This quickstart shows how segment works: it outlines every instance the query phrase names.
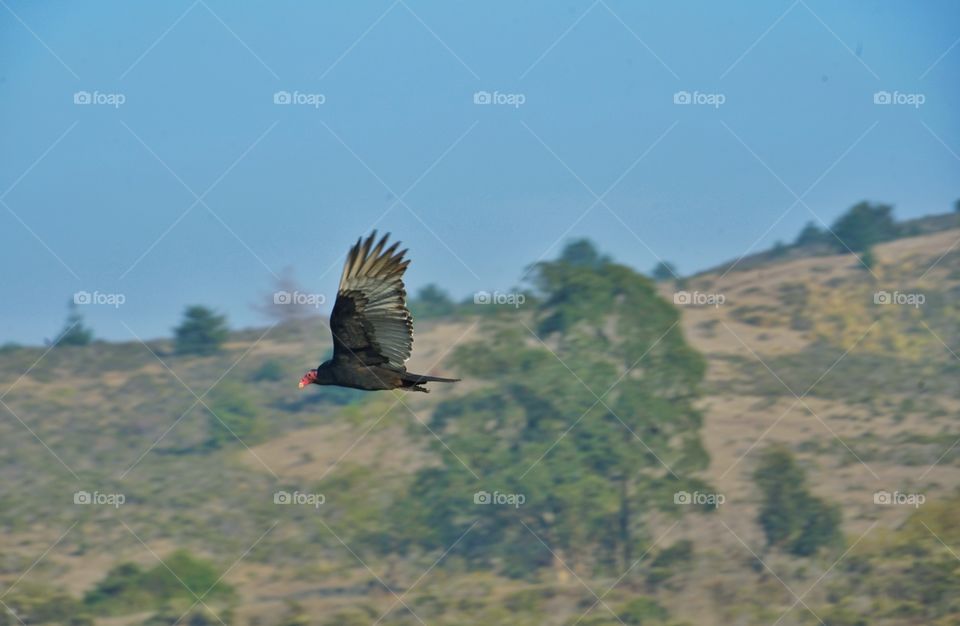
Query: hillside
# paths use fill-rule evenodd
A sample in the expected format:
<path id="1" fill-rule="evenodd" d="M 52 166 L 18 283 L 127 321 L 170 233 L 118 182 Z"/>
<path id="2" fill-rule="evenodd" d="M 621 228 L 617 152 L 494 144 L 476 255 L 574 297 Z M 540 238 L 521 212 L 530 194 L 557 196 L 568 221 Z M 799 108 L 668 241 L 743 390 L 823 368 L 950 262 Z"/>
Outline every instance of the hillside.
<path id="1" fill-rule="evenodd" d="M 957 567 L 948 550 L 959 552 L 957 484 L 960 480 L 960 356 L 960 228 L 950 228 L 877 245 L 870 271 L 849 254 L 769 258 L 695 276 L 681 290 L 722 300 L 720 305 L 680 305 L 682 336 L 706 360 L 706 376 L 696 405 L 703 417 L 700 435 L 710 461 L 697 475 L 725 500 L 713 513 L 676 514 L 667 502 L 646 500 L 649 551 L 628 580 L 585 566 L 547 568 L 528 580 L 470 566 L 453 547 L 449 553 L 414 549 L 379 556 L 357 546 L 377 535 L 396 493 L 405 493 L 419 469 L 442 466 L 433 413 L 447 400 L 483 390 L 485 382 L 471 379 L 428 395 L 357 394 L 320 389 L 296 390 L 296 380 L 330 347 L 321 323 L 309 323 L 233 332 L 224 352 L 210 357 L 176 356 L 167 340 L 0 352 L 1 520 L 5 538 L 0 553 L 5 605 L 36 606 L 61 602 L 67 614 L 81 612 L 77 602 L 120 563 L 133 562 L 145 570 L 183 549 L 217 574 L 193 596 L 174 598 L 162 610 L 109 608 L 75 622 L 112 624 L 171 623 L 190 609 L 194 624 L 372 624 L 440 623 L 575 624 L 645 623 L 734 624 L 775 623 L 881 624 L 958 623 Z M 757 518 L 761 502 L 754 476 L 760 451 L 780 444 L 794 454 L 814 495 L 840 508 L 845 547 L 806 558 L 767 548 Z M 522 309 L 419 321 L 410 370 L 453 375 L 464 363 L 456 347 L 490 339 L 498 326 L 533 327 L 532 312 Z M 220 416 L 254 410 L 257 422 L 236 439 L 206 408 Z M 74 493 L 123 494 L 120 506 L 73 504 Z M 923 495 L 922 506 L 876 504 L 877 491 Z M 275 505 L 275 493 L 324 494 L 317 506 Z M 677 285 L 657 285 L 662 299 L 674 304 Z M 42 623 L 18 609 L 23 623 Z M 577 373 L 560 370 L 576 387 Z M 920 561 L 940 569 L 919 571 Z M 541 347 L 524 331 L 529 347 Z"/>

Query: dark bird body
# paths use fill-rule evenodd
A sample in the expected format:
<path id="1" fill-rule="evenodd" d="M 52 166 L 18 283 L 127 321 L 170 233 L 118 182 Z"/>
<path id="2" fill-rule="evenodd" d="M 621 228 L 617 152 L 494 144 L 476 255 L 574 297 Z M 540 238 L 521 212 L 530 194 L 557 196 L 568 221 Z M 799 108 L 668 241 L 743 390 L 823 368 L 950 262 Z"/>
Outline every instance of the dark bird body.
<path id="1" fill-rule="evenodd" d="M 412 317 L 405 303 L 406 293 L 402 279 L 409 262 L 403 258 L 407 250 L 396 252 L 398 242 L 385 249 L 389 234 L 374 245 L 376 231 L 365 240 L 360 239 L 351 249 L 344 267 L 330 321 L 334 347 L 333 357 L 305 375 L 300 382 L 301 389 L 308 384 L 331 385 L 368 390 L 404 389 L 426 392 L 425 382 L 455 382 L 459 380 L 411 373 L 406 370 L 405 361 L 410 357 L 413 339 Z"/>

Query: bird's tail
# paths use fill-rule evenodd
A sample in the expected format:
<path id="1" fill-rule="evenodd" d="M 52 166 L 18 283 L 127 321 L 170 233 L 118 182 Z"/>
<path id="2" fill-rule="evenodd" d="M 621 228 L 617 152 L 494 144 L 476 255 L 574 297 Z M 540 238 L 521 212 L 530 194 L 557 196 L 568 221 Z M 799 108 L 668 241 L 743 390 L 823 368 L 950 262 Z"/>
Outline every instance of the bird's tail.
<path id="1" fill-rule="evenodd" d="M 406 373 L 403 378 L 404 382 L 412 384 L 421 384 L 427 382 L 438 382 L 451 383 L 460 381 L 462 379 L 454 378 L 446 378 L 420 374 Z"/>

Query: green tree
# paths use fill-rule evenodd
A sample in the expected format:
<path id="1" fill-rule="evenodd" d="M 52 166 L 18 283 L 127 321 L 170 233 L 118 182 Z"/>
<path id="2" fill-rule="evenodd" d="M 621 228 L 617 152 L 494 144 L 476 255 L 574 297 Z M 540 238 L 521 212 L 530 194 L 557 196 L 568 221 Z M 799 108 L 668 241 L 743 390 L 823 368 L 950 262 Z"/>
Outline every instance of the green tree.
<path id="1" fill-rule="evenodd" d="M 625 570 L 644 549 L 646 513 L 655 508 L 675 511 L 673 494 L 690 473 L 704 468 L 709 460 L 698 435 L 702 416 L 692 407 L 705 369 L 704 360 L 687 345 L 679 328 L 677 310 L 659 296 L 653 281 L 600 255 L 587 240 L 570 243 L 557 260 L 537 264 L 531 269 L 537 297 L 529 330 L 515 320 L 493 319 L 483 341 L 467 344 L 454 356 L 462 372 L 490 384 L 463 396 L 440 403 L 429 424 L 446 445 L 435 445 L 442 465 L 419 470 L 409 493 L 397 501 L 386 549 L 446 549 L 477 521 L 456 549 L 473 565 L 499 566 L 507 575 L 534 577 L 538 568 L 568 563 L 576 569 Z M 523 495 L 523 504 L 483 504 L 485 493 Z"/>
<path id="2" fill-rule="evenodd" d="M 821 547 L 838 543 L 842 539 L 840 510 L 813 495 L 807 489 L 805 473 L 786 448 L 775 447 L 764 452 L 754 473 L 754 480 L 760 490 L 762 498 L 758 521 L 764 531 L 768 546 L 780 548 L 799 556 L 808 556 L 815 553 Z"/>
<path id="3" fill-rule="evenodd" d="M 187 354 L 208 355 L 216 353 L 228 336 L 228 330 L 225 316 L 217 314 L 213 311 L 200 305 L 193 305 L 186 308 L 181 324 L 175 330 L 175 351 L 179 354 Z"/>
<path id="4" fill-rule="evenodd" d="M 77 304 L 73 299 L 68 302 L 68 314 L 63 328 L 54 342 L 56 345 L 83 346 L 87 345 L 93 340 L 93 331 L 84 325 L 83 317 L 80 313 Z"/>
<path id="5" fill-rule="evenodd" d="M 848 249 L 854 252 L 861 252 L 875 244 L 895 238 L 899 231 L 892 214 L 892 206 L 881 204 L 874 204 L 864 201 L 855 205 L 835 221 L 832 227 L 833 234 L 845 245 L 835 242 L 840 251 L 844 253 Z"/>
<path id="6" fill-rule="evenodd" d="M 675 266 L 671 263 L 667 261 L 659 261 L 652 271 L 652 278 L 658 282 L 663 282 L 677 279 L 678 275 Z"/>

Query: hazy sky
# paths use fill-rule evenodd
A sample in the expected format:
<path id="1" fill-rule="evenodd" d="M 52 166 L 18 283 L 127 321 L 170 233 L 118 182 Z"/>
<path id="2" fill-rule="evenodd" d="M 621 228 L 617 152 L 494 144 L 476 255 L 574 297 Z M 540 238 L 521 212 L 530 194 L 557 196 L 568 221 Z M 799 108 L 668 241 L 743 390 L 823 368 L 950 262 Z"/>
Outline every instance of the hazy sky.
<path id="1" fill-rule="evenodd" d="M 946 211 L 960 194 L 960 44 L 960 4 L 953 0 L 690 2 L 563 1 L 486 2 L 384 0 L 366 2 L 179 0 L 160 2 L 76 2 L 0 0 L 0 254 L 2 285 L 0 340 L 38 343 L 62 326 L 66 301 L 77 291 L 124 294 L 124 305 L 82 308 L 99 337 L 130 339 L 125 323 L 142 337 L 168 335 L 188 303 L 205 303 L 229 314 L 233 327 L 260 323 L 250 305 L 288 265 L 306 289 L 333 296 L 342 257 L 355 238 L 374 227 L 390 231 L 411 249 L 410 290 L 434 281 L 457 296 L 514 286 L 527 263 L 555 254 L 566 239 L 587 235 L 615 258 L 647 272 L 661 256 L 688 273 L 792 237 L 815 215 L 828 223 L 861 198 L 893 203 L 900 218 Z M 275 104 L 275 93 L 286 91 L 294 102 Z"/>

